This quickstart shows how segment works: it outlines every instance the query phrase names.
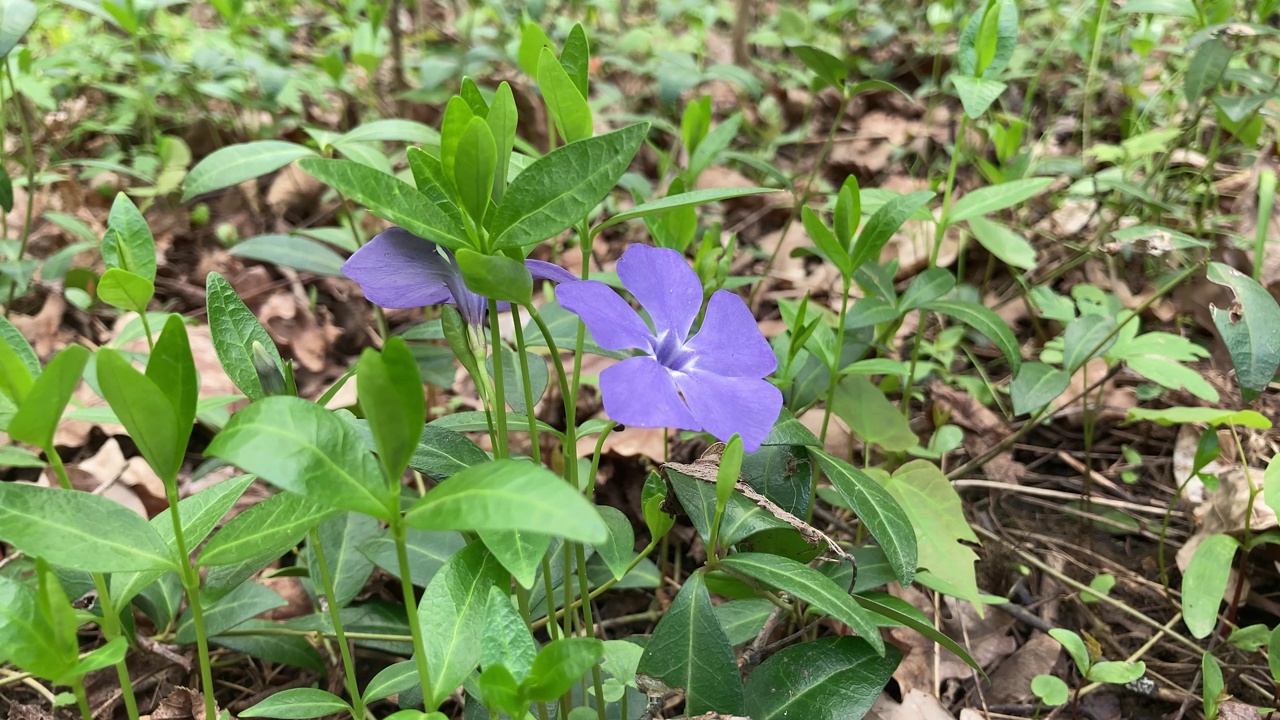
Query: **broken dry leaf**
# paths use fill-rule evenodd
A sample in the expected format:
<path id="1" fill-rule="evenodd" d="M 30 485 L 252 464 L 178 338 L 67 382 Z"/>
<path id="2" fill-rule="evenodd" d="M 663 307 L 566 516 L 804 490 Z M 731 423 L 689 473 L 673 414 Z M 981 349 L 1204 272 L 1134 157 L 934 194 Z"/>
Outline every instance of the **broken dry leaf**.
<path id="1" fill-rule="evenodd" d="M 906 692 L 901 703 L 897 703 L 886 693 L 882 693 L 867 715 L 865 720 L 955 720 L 954 716 L 947 711 L 936 697 L 919 689 L 912 689 Z"/>

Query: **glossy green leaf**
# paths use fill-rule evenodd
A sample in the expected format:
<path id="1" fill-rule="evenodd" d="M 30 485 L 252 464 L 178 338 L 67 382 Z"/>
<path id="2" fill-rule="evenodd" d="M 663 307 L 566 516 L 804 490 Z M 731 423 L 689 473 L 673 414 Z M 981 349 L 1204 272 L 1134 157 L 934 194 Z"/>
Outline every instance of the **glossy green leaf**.
<path id="1" fill-rule="evenodd" d="M 688 174 L 692 181 L 697 179 L 705 169 L 711 166 L 729 147 L 735 139 L 739 137 L 742 123 L 742 113 L 736 113 L 727 118 L 708 133 L 699 144 L 697 149 L 690 155 Z"/>
<path id="2" fill-rule="evenodd" d="M 208 275 L 206 281 L 206 298 L 211 339 L 217 357 L 227 375 L 244 394 L 255 401 L 265 396 L 253 362 L 252 347 L 254 342 L 260 343 L 279 367 L 283 367 L 283 361 L 273 340 L 254 315 L 239 297 L 232 286 L 219 274 L 215 272 Z"/>
<path id="3" fill-rule="evenodd" d="M 110 268 L 102 276 L 96 289 L 99 299 L 113 307 L 143 314 L 154 294 L 155 288 L 153 283 L 145 278 L 128 271 L 117 268 Z"/>
<path id="4" fill-rule="evenodd" d="M 971 119 L 979 119 L 1007 88 L 1005 83 L 995 80 L 957 74 L 951 76 L 966 115 Z"/>
<path id="5" fill-rule="evenodd" d="M 565 41 L 559 62 L 578 91 L 584 98 L 588 96 L 589 88 L 589 77 L 590 49 L 585 30 L 580 23 L 575 23 Z"/>
<path id="6" fill-rule="evenodd" d="M 673 602 L 659 621 L 647 643 L 637 668 L 637 675 L 657 679 L 671 689 L 682 689 L 685 693 L 685 714 L 694 715 L 710 712 L 741 714 L 744 706 L 743 688 L 733 649 L 717 617 L 701 571 L 695 571 L 686 580 Z"/>
<path id="7" fill-rule="evenodd" d="M 17 412 L 10 420 L 7 432 L 13 440 L 30 444 L 46 450 L 52 450 L 54 436 L 59 421 L 76 387 L 79 383 L 90 354 L 88 349 L 79 345 L 71 345 L 57 354 L 35 380 L 28 390 Z"/>
<path id="8" fill-rule="evenodd" d="M 1230 288 L 1235 297 L 1235 302 L 1230 308 L 1219 308 L 1211 304 L 1210 309 L 1213 321 L 1229 351 L 1243 398 L 1247 402 L 1257 397 L 1273 379 L 1280 364 L 1280 306 L 1268 291 L 1251 278 L 1222 263 L 1209 263 L 1206 273 L 1209 280 Z"/>
<path id="9" fill-rule="evenodd" d="M 1274 681 L 1280 682 L 1280 625 L 1271 631 L 1268 643 L 1268 666 L 1271 676 Z M 4 605 L 0 604 L 0 608 Z"/>
<path id="10" fill-rule="evenodd" d="M 913 529 L 919 554 L 918 564 L 957 589 L 958 597 L 980 607 L 980 593 L 977 586 L 975 570 L 977 555 L 964 542 L 978 543 L 964 515 L 961 499 L 946 477 L 937 466 L 927 460 L 914 460 L 904 465 L 893 474 L 886 488 L 906 515 Z"/>
<path id="11" fill-rule="evenodd" d="M 843 61 L 827 52 L 809 45 L 793 45 L 788 48 L 822 81 L 843 91 L 844 83 L 848 76 L 848 69 Z"/>
<path id="12" fill-rule="evenodd" d="M 795 560 L 766 553 L 737 553 L 724 558 L 721 563 L 724 568 L 745 575 L 796 597 L 844 623 L 872 646 L 877 654 L 885 653 L 884 642 L 871 615 L 853 600 L 852 596 L 824 574 Z"/>
<path id="13" fill-rule="evenodd" d="M 153 283 L 156 276 L 156 252 L 154 238 L 144 217 L 128 196 L 122 192 L 117 194 L 108 218 L 108 230 L 103 240 L 102 249 L 103 261 L 108 269 L 117 268 L 131 272 Z"/>
<path id="14" fill-rule="evenodd" d="M 932 267 L 924 270 L 914 277 L 910 284 L 897 301 L 899 313 L 905 313 L 923 306 L 940 298 L 948 293 L 954 288 L 956 283 L 955 276 L 946 268 Z"/>
<path id="15" fill-rule="evenodd" d="M 342 277 L 343 258 L 323 243 L 299 235 L 279 234 L 269 234 L 248 238 L 230 248 L 229 253 L 235 256 L 274 264 L 304 272 L 327 277 Z"/>
<path id="16" fill-rule="evenodd" d="M 502 255 L 485 255 L 465 248 L 457 252 L 457 264 L 467 288 L 484 297 L 500 301 L 506 301 L 524 305 L 532 301 L 533 282 L 530 272 L 524 263 Z M 506 392 L 518 392 L 518 388 L 509 388 Z"/>
<path id="17" fill-rule="evenodd" d="M 605 649 L 603 641 L 594 638 L 575 637 L 560 639 L 550 642 L 540 650 L 522 687 L 527 697 L 535 702 L 551 702 L 568 692 L 588 672 L 600 662 L 604 655 Z"/>
<path id="18" fill-rule="evenodd" d="M 0 317 L 0 343 L 6 346 L 14 352 L 33 378 L 39 375 L 41 370 L 39 361 L 30 344 L 19 330 L 6 318 Z"/>
<path id="19" fill-rule="evenodd" d="M 406 544 L 409 566 L 410 581 L 416 586 L 425 587 L 445 563 L 455 554 L 466 547 L 466 543 L 457 532 L 433 532 L 410 529 L 407 533 Z M 366 542 L 358 549 L 377 565 L 393 575 L 399 575 L 400 571 L 394 540 L 387 535 Z"/>
<path id="20" fill-rule="evenodd" d="M 335 142 L 347 143 L 360 142 L 374 142 L 385 141 L 411 143 L 421 145 L 437 145 L 439 141 L 439 133 L 433 128 L 422 123 L 401 119 L 383 119 L 363 123 L 340 136 Z"/>
<path id="21" fill-rule="evenodd" d="M 439 482 L 471 466 L 488 461 L 488 455 L 469 439 L 457 432 L 433 425 L 427 425 L 423 429 L 417 446 L 409 462 L 410 467 Z"/>
<path id="22" fill-rule="evenodd" d="M 594 131 L 591 110 L 584 95 L 580 92 L 550 49 L 543 47 L 538 60 L 538 86 L 541 91 L 559 134 L 568 144 L 591 137 Z"/>
<path id="23" fill-rule="evenodd" d="M 145 374 L 169 401 L 173 408 L 176 424 L 175 450 L 180 456 L 185 450 L 197 411 L 199 382 L 185 325 L 179 315 L 171 314 L 166 321 L 162 331 L 149 357 Z"/>
<path id="24" fill-rule="evenodd" d="M 495 586 L 489 590 L 484 619 L 484 635 L 479 660 L 480 665 L 485 668 L 497 665 L 506 666 L 517 682 L 522 681 L 533 667 L 538 651 L 527 625 L 516 609 L 507 591 Z"/>
<path id="25" fill-rule="evenodd" d="M 621 580 L 629 564 L 635 556 L 635 535 L 629 519 L 619 509 L 606 505 L 598 505 L 595 509 L 600 514 L 608 529 L 608 540 L 594 546 L 597 554 L 602 558 L 616 579 Z"/>
<path id="26" fill-rule="evenodd" d="M 280 169 L 296 160 L 314 155 L 313 151 L 301 145 L 286 141 L 268 140 L 232 145 L 215 151 L 196 164 L 187 175 L 183 185 L 183 202 L 187 201 L 198 195 L 235 185 Z"/>
<path id="27" fill-rule="evenodd" d="M 477 225 L 482 224 L 489 207 L 493 191 L 497 153 L 495 140 L 486 120 L 479 117 L 472 117 L 459 140 L 454 168 L 454 181 L 462 206 Z"/>
<path id="28" fill-rule="evenodd" d="M 1198 639 L 1203 639 L 1213 632 L 1218 620 L 1218 610 L 1227 589 L 1233 560 L 1239 546 L 1239 541 L 1229 535 L 1219 533 L 1207 537 L 1197 546 L 1184 574 L 1182 587 L 1184 620 L 1191 635 Z"/>
<path id="29" fill-rule="evenodd" d="M 607 228 L 629 221 L 661 214 L 676 209 L 707 204 L 740 197 L 778 192 L 777 190 L 760 187 L 741 187 L 737 188 L 714 188 L 690 191 L 645 202 L 633 208 L 614 215 L 594 228 L 593 232 L 597 233 Z"/>
<path id="30" fill-rule="evenodd" d="M 250 507 L 229 521 L 204 547 L 199 556 L 199 566 L 228 566 L 264 556 L 277 558 L 299 543 L 303 536 L 326 517 L 338 513 L 321 504 L 291 493 L 280 493 Z"/>
<path id="31" fill-rule="evenodd" d="M 1080 636 L 1072 631 L 1060 628 L 1054 628 L 1049 630 L 1048 634 L 1060 643 L 1072 659 L 1080 673 L 1086 676 L 1092 664 L 1089 652 L 1084 642 Z"/>
<path id="32" fill-rule="evenodd" d="M 805 205 L 802 209 L 802 223 L 806 232 L 815 245 L 823 254 L 841 273 L 846 278 L 851 277 L 852 271 L 851 257 L 835 235 L 809 206 Z"/>
<path id="33" fill-rule="evenodd" d="M 864 226 L 854 244 L 851 256 L 851 267 L 855 270 L 867 262 L 878 262 L 883 248 L 906 220 L 923 207 L 933 198 L 934 193 L 929 191 L 917 191 L 911 193 L 895 196 L 874 212 Z"/>
<path id="34" fill-rule="evenodd" d="M 326 600 L 329 605 L 341 608 L 348 606 L 365 587 L 375 566 L 374 562 L 361 552 L 360 548 L 367 542 L 382 535 L 382 527 L 376 519 L 357 513 L 343 513 L 320 522 L 317 532 L 334 589 L 335 596 Z M 314 552 L 308 552 L 307 556 L 310 576 L 313 587 L 317 593 L 323 592 L 322 576 Z"/>
<path id="35" fill-rule="evenodd" d="M 746 714 L 754 720 L 781 720 L 787 718 L 804 718 L 808 720 L 841 720 L 864 717 L 901 661 L 901 653 L 891 645 L 882 655 L 862 639 L 845 636 L 825 638 L 785 648 L 769 658 L 752 673 L 746 683 Z"/>
<path id="36" fill-rule="evenodd" d="M 279 663 L 312 670 L 318 673 L 324 671 L 325 663 L 318 652 L 305 637 L 272 634 L 264 635 L 224 635 L 210 638 L 211 644 L 227 648 L 268 662 Z M 253 619 L 236 627 L 236 632 L 250 632 L 256 630 L 277 630 L 280 626 L 276 623 L 264 620 Z"/>
<path id="37" fill-rule="evenodd" d="M 945 219 L 948 225 L 986 215 L 1015 206 L 1045 191 L 1055 180 L 1050 177 L 1037 177 L 1016 180 L 1000 184 L 983 187 L 966 194 L 955 201 Z"/>
<path id="38" fill-rule="evenodd" d="M 48 621 L 38 609 L 39 599 L 36 589 L 6 576 L 0 576 L 0 640 L 1 654 L 9 662 L 23 670 L 47 677 L 61 673 L 66 666 L 66 659 L 54 637 L 54 632 Z"/>
<path id="39" fill-rule="evenodd" d="M 1023 364 L 1010 385 L 1010 392 L 1015 413 L 1021 415 L 1037 412 L 1066 391 L 1070 383 L 1070 376 L 1065 372 L 1044 363 L 1030 362 Z"/>
<path id="40" fill-rule="evenodd" d="M 1192 423 L 1205 423 L 1216 427 L 1237 426 L 1258 429 L 1270 429 L 1273 425 L 1268 418 L 1253 410 L 1235 410 L 1204 407 L 1173 407 L 1160 409 L 1130 408 L 1128 416 L 1128 421 L 1151 421 L 1164 426 Z"/>
<path id="41" fill-rule="evenodd" d="M 1104 661 L 1093 664 L 1087 679 L 1096 682 L 1123 685 L 1136 681 L 1145 674 L 1145 664 L 1141 661 L 1132 662 L 1122 661 Z"/>
<path id="42" fill-rule="evenodd" d="M 454 250 L 469 246 L 471 242 L 468 235 L 457 219 L 443 212 L 430 197 L 411 186 L 389 175 L 348 160 L 309 158 L 299 163 L 304 170 L 332 187 L 344 196 L 366 207 L 373 214 L 418 236 L 429 238 L 440 245 Z"/>
<path id="43" fill-rule="evenodd" d="M 946 649 L 975 670 L 982 672 L 982 668 L 964 647 L 936 628 L 930 620 L 912 606 L 908 609 L 884 602 L 893 596 L 883 597 L 876 593 L 863 593 L 853 595 L 856 602 L 864 608 L 880 617 L 899 624 L 920 633 L 929 639 Z M 860 562 L 858 582 L 862 582 L 862 573 L 865 568 Z"/>
<path id="44" fill-rule="evenodd" d="M 1065 704 L 1069 699 L 1070 688 L 1064 681 L 1054 675 L 1039 675 L 1032 679 L 1031 690 L 1047 706 L 1054 707 Z"/>
<path id="45" fill-rule="evenodd" d="M 754 639 L 762 629 L 775 608 L 773 604 L 764 598 L 747 598 L 723 603 L 715 606 L 715 611 L 721 626 L 732 644 L 736 646 Z"/>
<path id="46" fill-rule="evenodd" d="M 287 605 L 285 599 L 274 591 L 256 582 L 245 582 L 218 600 L 203 607 L 203 616 L 207 635 L 219 635 L 262 613 Z M 190 644 L 196 641 L 193 619 L 189 608 L 178 624 L 175 636 L 176 641 L 183 644 Z"/>
<path id="47" fill-rule="evenodd" d="M 1028 270 L 1037 268 L 1037 254 L 1035 249 L 1023 236 L 1004 225 L 981 217 L 973 217 L 968 220 L 969 226 L 978 242 L 998 259 L 1013 267 Z"/>
<path id="48" fill-rule="evenodd" d="M 705 543 L 710 541 L 710 530 L 715 517 L 716 505 L 715 487 L 712 483 L 687 475 L 672 464 L 664 465 L 664 471 L 681 505 Z M 748 537 L 764 531 L 787 529 L 789 525 L 765 511 L 740 493 L 734 493 L 728 500 L 721 520 L 719 541 L 722 546 L 731 546 Z"/>
<path id="49" fill-rule="evenodd" d="M 174 569 L 174 560 L 165 543 L 141 516 L 117 503 L 101 496 L 76 491 L 14 483 L 0 483 L 0 539 L 32 556 L 39 556 L 59 567 L 90 572 L 121 572 Z"/>
<path id="50" fill-rule="evenodd" d="M 603 542 L 608 536 L 608 530 L 600 516 L 583 496 L 547 468 L 516 460 L 499 460 L 469 468 L 460 472 L 429 491 L 407 511 L 405 518 L 409 525 L 420 529 L 472 531 L 483 530 L 520 530 L 563 537 L 568 540 L 593 544 Z"/>
<path id="51" fill-rule="evenodd" d="M 1106 315 L 1087 314 L 1081 316 L 1069 324 L 1063 334 L 1063 343 L 1062 364 L 1067 373 L 1073 373 L 1095 357 L 1102 355 L 1115 342 L 1117 322 Z"/>
<path id="52" fill-rule="evenodd" d="M 36 8 L 35 4 L 26 0 L 0 0 L 0 58 L 6 57 L 13 48 L 18 44 L 34 22 L 36 15 Z"/>
<path id="53" fill-rule="evenodd" d="M 429 583 L 418 606 L 418 613 L 423 633 L 432 693 L 428 707 L 435 707 L 453 692 L 474 670 L 480 658 L 483 626 L 490 589 L 499 586 L 506 587 L 508 579 L 500 564 L 478 543 L 474 543 L 450 559 Z"/>
<path id="54" fill-rule="evenodd" d="M 1021 351 L 1016 337 L 1007 323 L 993 311 L 978 303 L 956 300 L 934 300 L 926 305 L 927 309 L 937 312 L 964 323 L 984 336 L 1003 353 L 1012 371 L 1016 374 L 1021 365 Z"/>
<path id="55" fill-rule="evenodd" d="M 396 509 L 388 505 L 385 481 L 376 461 L 353 428 L 329 412 L 308 401 L 296 397 L 276 396 L 257 401 L 235 414 L 206 450 L 206 454 L 236 465 L 281 488 L 334 508 L 364 513 L 387 520 Z"/>
<path id="56" fill-rule="evenodd" d="M 362 355 L 357 369 L 358 397 L 373 437 L 386 478 L 396 484 L 418 447 L 425 422 L 425 402 L 420 373 L 416 360 L 403 339 L 398 336 L 387 339 L 381 354 L 369 347 Z"/>
<path id="57" fill-rule="evenodd" d="M 183 462 L 186 446 L 178 441 L 190 434 L 190 427 L 180 429 L 178 416 L 172 403 L 155 381 L 135 369 L 123 355 L 108 348 L 99 349 L 96 363 L 98 380 L 102 391 L 116 416 L 125 427 L 152 469 L 166 482 L 174 482 Z"/>
<path id="58" fill-rule="evenodd" d="M 402 661 L 388 666 L 379 671 L 367 685 L 362 693 L 362 700 L 370 703 L 404 691 L 419 684 L 415 661 Z"/>
<path id="59" fill-rule="evenodd" d="M 844 461 L 813 448 L 812 453 L 820 466 L 839 494 L 866 525 L 882 548 L 899 581 L 905 585 L 911 583 L 918 565 L 918 551 L 915 533 L 907 515 L 894 497 L 867 475 Z"/>
<path id="60" fill-rule="evenodd" d="M 558 148 L 535 161 L 523 170 L 510 185 L 490 228 L 494 248 L 524 247 L 550 238 L 583 219 L 606 197 L 630 164 L 648 131 L 648 124 L 637 124 L 603 135 L 589 138 Z"/>
<path id="61" fill-rule="evenodd" d="M 252 718 L 256 717 L 277 718 L 287 720 L 305 720 L 322 717 L 338 713 L 351 713 L 351 708 L 344 700 L 324 690 L 309 688 L 292 688 L 274 693 L 261 702 L 239 713 L 240 717 Z"/>
<path id="62" fill-rule="evenodd" d="M 833 221 L 833 226 L 836 237 L 842 247 L 847 248 L 851 247 L 854 234 L 861 221 L 861 192 L 855 175 L 848 175 L 837 195 L 837 199 Z"/>
<path id="63" fill-rule="evenodd" d="M 525 531 L 497 530 L 486 530 L 477 533 L 485 545 L 522 588 L 529 589 L 533 588 L 537 572 L 553 540 L 550 535 Z"/>

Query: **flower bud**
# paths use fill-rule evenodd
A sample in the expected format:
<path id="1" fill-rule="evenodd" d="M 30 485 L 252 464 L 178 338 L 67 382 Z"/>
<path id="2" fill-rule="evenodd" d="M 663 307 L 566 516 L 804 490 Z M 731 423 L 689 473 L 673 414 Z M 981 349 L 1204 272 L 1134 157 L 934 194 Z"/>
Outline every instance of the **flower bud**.
<path id="1" fill-rule="evenodd" d="M 264 395 L 269 396 L 282 395 L 286 393 L 285 381 L 275 360 L 267 351 L 260 341 L 254 341 L 251 348 L 252 352 L 252 361 Z"/>

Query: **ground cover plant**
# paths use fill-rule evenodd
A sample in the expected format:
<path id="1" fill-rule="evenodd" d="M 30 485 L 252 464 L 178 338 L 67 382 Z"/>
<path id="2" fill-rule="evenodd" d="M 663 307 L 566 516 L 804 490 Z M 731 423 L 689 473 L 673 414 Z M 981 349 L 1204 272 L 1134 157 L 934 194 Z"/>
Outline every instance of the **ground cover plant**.
<path id="1" fill-rule="evenodd" d="M 0 0 L 0 306 L 0 710 L 10 718 L 561 718 L 1262 718 L 1280 703 L 1280 614 L 1273 549 L 1280 534 L 1275 382 L 1280 360 L 1280 255 L 1274 250 L 1280 3 L 1215 0 L 908 2 L 890 5 L 642 2 L 538 3 Z"/>

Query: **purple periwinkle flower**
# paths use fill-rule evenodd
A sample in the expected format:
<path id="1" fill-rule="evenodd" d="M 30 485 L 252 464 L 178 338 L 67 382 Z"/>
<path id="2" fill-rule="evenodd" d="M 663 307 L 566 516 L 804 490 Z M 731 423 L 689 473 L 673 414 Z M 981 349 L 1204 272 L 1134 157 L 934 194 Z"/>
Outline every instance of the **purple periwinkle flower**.
<path id="1" fill-rule="evenodd" d="M 394 309 L 413 308 L 448 303 L 455 304 L 463 318 L 472 326 L 484 324 L 488 300 L 467 288 L 451 251 L 401 228 L 393 227 L 379 234 L 355 252 L 342 266 L 343 275 L 359 283 L 367 299 L 380 307 Z M 536 260 L 526 260 L 525 263 L 534 279 L 570 282 L 578 280 L 573 274 L 554 264 Z"/>
<path id="2" fill-rule="evenodd" d="M 560 304 L 583 320 L 599 345 L 608 350 L 638 350 L 643 353 L 606 368 L 599 377 L 606 414 L 623 425 L 703 430 L 723 441 L 738 433 L 747 452 L 756 450 L 772 429 L 782 405 L 782 393 L 764 378 L 777 368 L 777 360 L 743 299 L 728 291 L 719 290 L 711 296 L 699 331 L 691 338 L 688 333 L 702 306 L 703 288 L 697 276 L 680 252 L 632 243 L 617 263 L 617 274 L 625 287 L 649 313 L 653 329 L 612 288 L 592 280 L 563 285 L 556 291 Z"/>

